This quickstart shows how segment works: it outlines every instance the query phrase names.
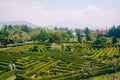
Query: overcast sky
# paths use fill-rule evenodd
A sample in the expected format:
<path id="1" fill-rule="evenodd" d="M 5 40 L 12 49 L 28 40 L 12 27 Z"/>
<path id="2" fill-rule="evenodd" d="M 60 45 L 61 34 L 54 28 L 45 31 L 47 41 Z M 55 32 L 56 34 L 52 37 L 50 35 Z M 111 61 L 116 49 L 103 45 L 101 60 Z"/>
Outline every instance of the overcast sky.
<path id="1" fill-rule="evenodd" d="M 27 21 L 40 26 L 52 26 L 52 25 L 68 27 L 77 27 L 81 28 L 85 27 L 96 28 L 106 28 L 109 26 L 115 25 L 119 25 L 120 23 L 120 0 L 0 0 L 0 21 L 5 22 L 13 21 L 17 21 L 22 20 Z"/>

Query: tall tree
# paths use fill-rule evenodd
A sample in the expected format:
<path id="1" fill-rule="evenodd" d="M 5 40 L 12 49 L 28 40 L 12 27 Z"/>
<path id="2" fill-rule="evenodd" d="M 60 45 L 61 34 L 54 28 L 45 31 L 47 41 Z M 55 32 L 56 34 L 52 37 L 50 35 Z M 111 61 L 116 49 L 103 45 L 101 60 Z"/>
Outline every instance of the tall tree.
<path id="1" fill-rule="evenodd" d="M 67 38 L 67 36 L 66 31 L 61 31 L 62 41 L 65 42 Z"/>
<path id="2" fill-rule="evenodd" d="M 52 33 L 49 38 L 49 42 L 52 43 L 58 43 L 58 44 L 62 42 L 62 37 L 60 33 L 58 32 L 54 32 L 56 33 Z"/>
<path id="3" fill-rule="evenodd" d="M 22 32 L 22 40 L 24 43 L 28 41 L 30 38 L 30 34 L 29 36 L 26 32 Z"/>
<path id="4" fill-rule="evenodd" d="M 2 29 L 2 30 L 6 30 L 11 31 L 12 29 L 12 25 L 10 24 L 8 25 L 4 25 Z"/>
<path id="5" fill-rule="evenodd" d="M 120 25 L 118 25 L 116 31 L 116 37 L 119 38 L 120 38 Z"/>
<path id="6" fill-rule="evenodd" d="M 14 42 L 16 45 L 17 47 L 18 42 L 22 42 L 18 40 L 22 40 L 21 36 L 22 38 L 22 32 L 18 30 L 14 29 L 13 30 L 11 34 L 11 37 Z"/>
<path id="7" fill-rule="evenodd" d="M 8 30 L 11 31 L 12 29 L 12 25 L 10 25 L 12 24 L 8 25 Z"/>
<path id="8" fill-rule="evenodd" d="M 79 42 L 81 43 L 82 42 L 81 31 L 80 29 L 77 29 L 75 30 L 78 41 Z"/>
<path id="9" fill-rule="evenodd" d="M 94 43 L 96 43 L 94 44 L 100 47 L 105 47 L 107 43 L 107 38 L 103 37 L 100 37 L 96 39 Z"/>
<path id="10" fill-rule="evenodd" d="M 3 30 L 7 30 L 7 25 L 4 25 L 2 29 Z"/>
<path id="11" fill-rule="evenodd" d="M 45 43 L 45 42 L 49 37 L 48 33 L 44 30 L 41 30 L 39 34 L 37 36 L 37 40 L 43 43 Z"/>
<path id="12" fill-rule="evenodd" d="M 91 41 L 91 32 L 87 26 L 85 29 L 86 39 L 87 41 Z"/>
<path id="13" fill-rule="evenodd" d="M 0 30 L 0 39 L 1 47 L 7 47 L 7 45 L 9 42 L 9 35 L 10 35 L 8 31 L 4 30 Z"/>
<path id="14" fill-rule="evenodd" d="M 56 26 L 55 25 L 54 30 L 58 30 L 58 27 Z"/>
<path id="15" fill-rule="evenodd" d="M 116 37 L 112 37 L 112 44 L 114 44 L 118 42 Z"/>
<path id="16" fill-rule="evenodd" d="M 72 38 L 73 38 L 73 36 L 72 31 L 69 30 L 66 32 L 68 41 Z"/>
<path id="17" fill-rule="evenodd" d="M 29 33 L 30 33 L 31 28 L 26 25 L 21 25 L 20 27 L 22 31 Z"/>
<path id="18" fill-rule="evenodd" d="M 107 34 L 110 38 L 111 37 L 115 36 L 116 38 L 120 38 L 120 34 L 119 36 L 120 32 L 120 25 L 117 26 L 117 27 L 113 25 L 114 26 L 110 28 Z"/>
<path id="19" fill-rule="evenodd" d="M 110 36 L 116 36 L 116 32 L 114 31 L 116 31 L 116 27 L 113 25 L 114 26 L 110 28 L 108 32 L 108 36 L 112 37 Z"/>

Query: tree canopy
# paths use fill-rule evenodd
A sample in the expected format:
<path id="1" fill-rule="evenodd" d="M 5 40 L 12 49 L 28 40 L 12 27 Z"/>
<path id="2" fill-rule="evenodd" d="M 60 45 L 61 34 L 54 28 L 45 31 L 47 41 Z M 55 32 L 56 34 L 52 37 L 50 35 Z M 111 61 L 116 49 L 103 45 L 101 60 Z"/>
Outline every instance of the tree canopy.
<path id="1" fill-rule="evenodd" d="M 37 36 L 37 40 L 43 43 L 45 43 L 45 42 L 49 37 L 48 33 L 44 30 L 41 30 L 39 34 Z"/>
<path id="2" fill-rule="evenodd" d="M 109 30 L 107 34 L 109 37 L 115 36 L 116 38 L 120 38 L 120 25 L 117 26 L 117 28 L 114 24 Z"/>
<path id="3" fill-rule="evenodd" d="M 78 41 L 79 42 L 81 43 L 82 42 L 81 31 L 80 29 L 77 29 L 75 30 Z"/>
<path id="4" fill-rule="evenodd" d="M 94 42 L 96 46 L 97 45 L 99 47 L 105 47 L 107 43 L 107 38 L 103 37 L 101 37 L 97 38 Z"/>
<path id="5" fill-rule="evenodd" d="M 87 26 L 84 31 L 85 31 L 86 36 L 86 40 L 89 41 L 91 41 L 91 32 Z"/>
<path id="6" fill-rule="evenodd" d="M 58 32 L 54 32 L 56 33 L 52 33 L 49 38 L 49 42 L 52 43 L 58 43 L 58 44 L 62 42 L 62 37 L 60 33 Z"/>
<path id="7" fill-rule="evenodd" d="M 0 39 L 1 47 L 7 47 L 7 45 L 9 41 L 10 38 L 9 37 L 10 35 L 8 31 L 4 30 L 0 30 Z"/>

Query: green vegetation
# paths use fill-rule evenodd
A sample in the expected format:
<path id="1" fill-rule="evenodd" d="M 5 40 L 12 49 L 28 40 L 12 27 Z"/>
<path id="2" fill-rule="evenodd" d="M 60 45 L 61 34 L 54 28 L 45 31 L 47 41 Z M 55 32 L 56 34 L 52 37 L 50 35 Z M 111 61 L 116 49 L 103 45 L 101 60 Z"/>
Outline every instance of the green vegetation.
<path id="1" fill-rule="evenodd" d="M 86 39 L 87 41 L 91 41 L 91 32 L 87 26 L 85 29 Z"/>
<path id="2" fill-rule="evenodd" d="M 78 42 L 82 43 L 80 42 L 82 42 L 81 31 L 80 29 L 76 29 L 75 31 L 76 33 L 77 39 L 78 37 Z"/>
<path id="3" fill-rule="evenodd" d="M 119 79 L 120 71 L 120 47 L 119 38 L 120 37 L 107 35 L 110 33 L 111 29 L 107 31 L 100 31 L 90 30 L 87 28 L 84 30 L 76 29 L 75 31 L 73 30 L 69 30 L 66 28 L 59 28 L 55 27 L 55 30 L 51 30 L 40 28 L 33 28 L 35 29 L 30 28 L 26 25 L 20 25 L 22 26 L 17 25 L 11 26 L 13 25 L 5 25 L 5 27 L 4 28 L 0 30 L 0 46 L 1 44 L 0 53 L 0 80 L 7 80 L 12 78 L 16 78 L 16 80 L 83 80 L 87 79 L 92 80 L 105 80 L 109 79 L 112 80 Z M 15 69 L 10 69 L 9 63 L 14 63 L 16 67 Z"/>

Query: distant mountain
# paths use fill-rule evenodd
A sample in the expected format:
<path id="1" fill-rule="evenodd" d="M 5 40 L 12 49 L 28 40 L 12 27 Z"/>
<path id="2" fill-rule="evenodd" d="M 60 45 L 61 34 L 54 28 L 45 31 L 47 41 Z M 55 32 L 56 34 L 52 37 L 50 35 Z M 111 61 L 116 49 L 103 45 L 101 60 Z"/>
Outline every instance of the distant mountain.
<path id="1" fill-rule="evenodd" d="M 13 21 L 9 22 L 0 22 L 0 28 L 1 28 L 5 25 L 10 25 L 8 24 L 15 25 L 26 25 L 33 28 L 38 27 L 38 26 L 29 22 L 25 21 Z"/>

